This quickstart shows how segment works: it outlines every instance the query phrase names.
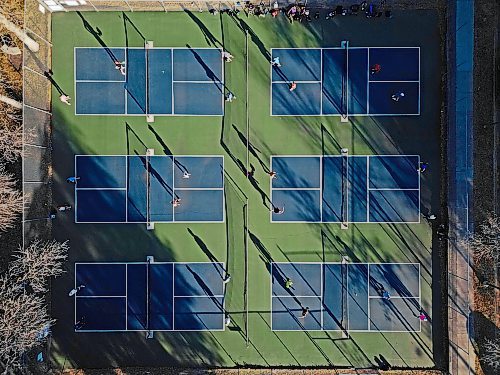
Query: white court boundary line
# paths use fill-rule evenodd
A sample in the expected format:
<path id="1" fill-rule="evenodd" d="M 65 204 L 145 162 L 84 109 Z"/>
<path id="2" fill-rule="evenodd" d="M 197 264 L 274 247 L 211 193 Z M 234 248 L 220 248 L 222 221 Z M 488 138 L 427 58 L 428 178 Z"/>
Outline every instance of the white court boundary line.
<path id="1" fill-rule="evenodd" d="M 127 50 L 136 50 L 147 49 L 144 47 L 126 47 L 122 46 L 116 47 L 106 47 L 109 49 L 123 50 L 125 55 L 126 77 L 124 81 L 87 80 L 76 80 L 76 49 L 89 49 L 104 50 L 107 48 L 99 47 L 91 47 L 85 46 L 81 47 L 75 46 L 73 49 L 74 62 L 73 66 L 74 96 L 74 116 L 109 116 L 113 117 L 123 116 L 142 117 L 146 116 L 146 113 L 142 113 L 134 114 L 128 113 L 128 100 L 127 89 L 124 87 L 125 102 L 124 107 L 124 113 L 106 113 L 102 114 L 96 113 L 78 113 L 76 104 L 77 98 L 76 92 L 77 82 L 88 82 L 103 83 L 107 82 L 124 83 L 128 82 L 128 71 Z M 174 57 L 173 50 L 217 50 L 222 54 L 222 48 L 202 47 L 195 47 L 191 48 L 181 47 L 154 47 L 153 50 L 171 50 L 171 101 L 172 105 L 170 113 L 161 113 L 149 114 L 152 115 L 162 117 L 172 117 L 176 116 L 181 117 L 220 117 L 224 116 L 224 92 L 221 93 L 222 100 L 221 113 L 219 114 L 192 114 L 176 113 L 174 105 L 174 83 L 181 82 L 199 82 L 197 81 L 173 81 Z M 219 82 L 224 88 L 225 82 L 223 62 L 221 63 L 221 71 L 222 82 Z M 206 82 L 202 81 L 198 83 L 217 84 L 216 81 L 208 80 Z M 148 76 L 148 72 L 146 72 L 146 81 Z"/>
<path id="2" fill-rule="evenodd" d="M 77 159 L 87 157 L 116 157 L 125 158 L 125 187 L 115 188 L 78 188 L 78 179 L 75 185 L 74 192 L 75 209 L 74 210 L 74 222 L 78 224 L 147 224 L 146 218 L 144 221 L 138 221 L 128 220 L 128 193 L 129 189 L 128 182 L 128 171 L 129 157 L 137 158 L 146 158 L 146 155 L 120 155 L 116 154 L 104 155 L 74 154 L 74 167 L 75 175 L 78 176 L 77 163 Z M 222 220 L 190 221 L 183 220 L 179 221 L 175 220 L 175 212 L 172 204 L 172 221 L 155 221 L 155 223 L 164 224 L 171 224 L 178 223 L 182 224 L 209 223 L 223 223 L 226 221 L 225 204 L 225 184 L 223 176 L 225 168 L 224 159 L 224 155 L 155 155 L 154 157 L 168 158 L 172 160 L 172 194 L 175 198 L 175 191 L 222 191 Z M 78 211 L 77 192 L 81 190 L 92 191 L 126 191 L 125 208 L 126 217 L 124 221 L 79 221 L 77 214 Z M 221 160 L 222 169 L 221 174 L 222 187 L 212 188 L 175 188 L 175 158 L 216 158 Z"/>
<path id="3" fill-rule="evenodd" d="M 374 46 L 368 47 L 353 47 L 349 46 L 349 50 L 353 49 L 358 50 L 367 50 L 367 80 L 366 87 L 367 91 L 366 108 L 367 112 L 358 114 L 354 113 L 348 113 L 352 116 L 373 117 L 396 116 L 419 116 L 421 113 L 421 46 L 388 46 L 378 47 Z M 370 81 L 370 49 L 418 49 L 418 81 L 411 80 L 391 81 Z M 417 113 L 370 113 L 370 97 L 369 93 L 370 89 L 370 83 L 375 82 L 385 82 L 402 83 L 409 82 L 418 83 L 417 109 Z M 323 113 L 323 55 L 325 50 L 340 50 L 346 48 L 340 47 L 281 47 L 269 49 L 272 58 L 274 50 L 320 50 L 321 59 L 320 70 L 321 84 L 320 107 L 320 113 L 316 114 L 274 114 L 272 106 L 273 98 L 273 83 L 279 83 L 287 81 L 273 81 L 272 75 L 273 71 L 271 63 L 270 76 L 270 117 L 316 117 L 320 116 L 337 117 L 342 117 L 342 114 L 327 114 Z M 295 81 L 299 83 L 314 83 L 318 81 Z M 348 71 L 347 84 L 349 88 L 349 73 Z M 349 106 L 349 94 L 346 105 Z"/>
<path id="4" fill-rule="evenodd" d="M 416 169 L 420 164 L 420 155 L 402 154 L 400 155 L 349 155 L 348 158 L 366 158 L 366 166 L 367 170 L 366 179 L 367 198 L 366 203 L 366 221 L 349 221 L 349 223 L 356 224 L 416 224 L 421 222 L 421 189 L 420 172 L 417 172 Z M 270 197 L 271 201 L 270 214 L 270 223 L 290 224 L 297 223 L 330 223 L 341 224 L 343 220 L 335 221 L 324 221 L 322 209 L 323 189 L 322 182 L 324 158 L 341 158 L 346 156 L 338 155 L 270 155 L 270 170 L 273 170 L 273 162 L 274 158 L 319 158 L 320 168 L 320 188 L 273 188 L 272 183 L 273 179 L 270 177 Z M 414 189 L 380 189 L 370 188 L 369 184 L 370 178 L 370 158 L 387 158 L 389 157 L 404 158 L 417 158 L 418 165 L 414 167 L 418 177 L 418 187 Z M 418 191 L 418 221 L 370 221 L 370 191 L 385 191 L 383 190 L 404 191 Z M 283 220 L 273 220 L 273 207 L 274 201 L 273 196 L 274 190 L 279 191 L 320 191 L 320 221 Z"/>
<path id="5" fill-rule="evenodd" d="M 356 262 L 349 262 L 347 265 L 347 288 L 346 293 L 348 293 L 347 302 L 349 304 L 349 265 L 366 265 L 367 269 L 367 293 L 368 297 L 367 312 L 368 325 L 366 330 L 349 330 L 350 322 L 349 316 L 347 318 L 347 332 L 384 333 L 417 333 L 421 332 L 421 321 L 419 321 L 419 330 L 377 330 L 371 329 L 371 310 L 370 299 L 376 297 L 370 297 L 370 267 L 384 265 L 404 265 L 413 266 L 418 269 L 418 280 L 419 296 L 398 296 L 391 296 L 391 299 L 408 299 L 417 300 L 421 308 L 421 270 L 420 263 L 406 262 L 386 262 L 378 263 Z M 305 331 L 309 332 L 318 331 L 342 332 L 342 329 L 332 330 L 323 328 L 323 316 L 321 316 L 321 329 L 306 330 L 302 329 L 290 329 L 286 330 L 274 329 L 272 323 L 274 314 L 272 301 L 275 299 L 288 298 L 318 298 L 318 296 L 297 296 L 293 295 L 279 296 L 273 295 L 273 284 L 274 286 L 273 268 L 274 264 L 295 265 L 306 264 L 313 265 L 317 265 L 321 267 L 321 289 L 324 289 L 324 266 L 329 265 L 338 265 L 342 266 L 343 262 L 270 262 L 270 280 L 271 288 L 270 292 L 271 302 L 270 306 L 271 322 L 271 331 L 282 332 L 298 332 Z M 323 309 L 321 305 L 321 314 L 323 314 Z M 323 300 L 321 296 L 321 304 L 323 304 Z M 346 308 L 349 314 L 349 307 Z M 321 294 L 323 297 L 323 290 Z"/>
<path id="6" fill-rule="evenodd" d="M 217 331 L 225 331 L 224 319 L 226 311 L 225 304 L 225 295 L 195 295 L 191 296 L 175 295 L 175 269 L 176 265 L 204 264 L 211 265 L 219 265 L 224 270 L 227 268 L 225 262 L 152 262 L 151 265 L 171 265 L 172 275 L 172 329 L 151 330 L 146 327 L 143 329 L 128 329 L 128 265 L 144 265 L 148 273 L 147 262 L 74 262 L 74 286 L 76 290 L 77 278 L 77 266 L 82 265 L 125 265 L 125 286 L 126 294 L 123 296 L 78 296 L 78 292 L 74 296 L 74 321 L 76 327 L 77 317 L 77 299 L 116 298 L 124 299 L 125 305 L 125 329 L 110 329 L 100 330 L 96 329 L 90 330 L 74 328 L 74 332 L 79 333 L 128 332 L 146 332 L 150 331 L 159 332 L 175 332 L 179 331 L 186 332 Z M 191 330 L 175 329 L 175 297 L 184 298 L 213 298 L 222 299 L 222 312 L 221 310 L 222 322 L 221 329 L 203 329 Z M 148 287 L 149 289 L 149 280 L 146 283 L 146 298 L 149 298 Z M 224 291 L 224 285 L 221 277 L 221 287 Z"/>

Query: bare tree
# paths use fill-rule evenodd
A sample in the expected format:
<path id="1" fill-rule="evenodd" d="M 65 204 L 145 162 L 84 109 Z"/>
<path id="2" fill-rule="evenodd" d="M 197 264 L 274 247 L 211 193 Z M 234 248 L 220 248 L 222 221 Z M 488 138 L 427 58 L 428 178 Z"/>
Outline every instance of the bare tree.
<path id="1" fill-rule="evenodd" d="M 474 254 L 476 263 L 481 262 L 494 262 L 495 265 L 498 264 L 498 258 L 500 251 L 500 219 L 498 216 L 491 214 L 485 221 L 478 226 L 476 233 L 469 238 L 469 244 Z"/>
<path id="2" fill-rule="evenodd" d="M 481 361 L 494 369 L 500 368 L 500 339 L 492 340 L 486 338 L 483 348 L 483 353 L 481 356 Z"/>
<path id="3" fill-rule="evenodd" d="M 13 162 L 22 156 L 23 144 L 23 140 L 29 142 L 33 137 L 33 131 L 27 131 L 23 137 L 22 116 L 22 112 L 12 107 L 0 103 L 0 155 L 5 162 Z"/>
<path id="4" fill-rule="evenodd" d="M 16 220 L 23 209 L 23 200 L 22 193 L 16 189 L 16 183 L 12 175 L 8 174 L 0 164 L 0 232 L 6 231 L 8 229 L 13 227 Z"/>
<path id="5" fill-rule="evenodd" d="M 2 34 L 4 35 L 0 35 L 0 51 L 1 51 L 9 55 L 21 55 L 22 53 L 21 49 L 18 47 L 12 38 L 9 34 Z"/>
<path id="6" fill-rule="evenodd" d="M 50 241 L 44 241 L 36 240 L 25 248 L 20 248 L 14 254 L 15 260 L 9 265 L 9 269 L 11 276 L 19 284 L 28 285 L 36 293 L 45 293 L 47 290 L 47 278 L 54 277 L 60 276 L 63 272 L 63 263 L 67 257 L 67 253 L 69 248 L 68 241 L 60 242 L 54 240 Z"/>
<path id="7" fill-rule="evenodd" d="M 13 117 L 17 119 L 19 118 L 19 113 L 17 113 L 17 117 L 15 112 L 19 112 L 24 108 L 20 99 L 22 96 L 21 92 L 22 88 L 21 83 L 22 79 L 20 75 L 17 77 L 9 79 L 5 74 L 0 75 L 0 101 L 13 108 L 7 109 L 2 108 L 2 112 L 8 115 L 9 119 Z"/>
<path id="8" fill-rule="evenodd" d="M 35 240 L 26 249 L 20 248 L 14 255 L 14 261 L 9 264 L 8 272 L 0 277 L 0 367 L 4 370 L 3 374 L 15 373 L 23 368 L 23 355 L 40 343 L 44 341 L 51 326 L 56 322 L 49 317 L 43 295 L 47 290 L 48 278 L 58 276 L 63 273 L 63 263 L 67 257 L 68 245 L 67 241 L 62 243 L 55 241 L 45 241 Z"/>
<path id="9" fill-rule="evenodd" d="M 15 284 L 11 284 L 9 277 L 4 275 L 0 279 L 0 366 L 4 370 L 3 374 L 14 373 L 23 367 L 22 358 L 23 354 L 45 339 L 41 333 L 54 324 L 54 320 L 50 320 L 43 297 L 29 294 L 18 288 Z"/>
<path id="10" fill-rule="evenodd" d="M 33 52 L 38 52 L 39 48 L 39 44 L 28 35 L 22 28 L 22 17 L 15 17 L 15 14 L 9 13 L 7 9 L 4 8 L 8 5 L 3 3 L 0 9 L 0 25 L 1 25 L 14 34 Z"/>

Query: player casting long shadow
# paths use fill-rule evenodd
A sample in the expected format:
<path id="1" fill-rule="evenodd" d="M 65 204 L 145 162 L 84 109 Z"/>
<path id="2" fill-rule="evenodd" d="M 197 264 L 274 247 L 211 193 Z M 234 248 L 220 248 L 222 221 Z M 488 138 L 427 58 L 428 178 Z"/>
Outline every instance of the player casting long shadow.
<path id="1" fill-rule="evenodd" d="M 153 133 L 156 139 L 160 144 L 163 148 L 163 150 L 164 154 L 170 157 L 173 161 L 176 167 L 178 167 L 181 171 L 182 172 L 189 172 L 186 166 L 185 166 L 175 158 L 173 153 L 171 149 L 168 146 L 163 139 L 151 125 L 148 125 L 148 129 Z"/>
<path id="2" fill-rule="evenodd" d="M 252 163 L 250 166 L 251 169 L 248 173 L 248 179 L 251 184 L 255 190 L 259 191 L 258 192 L 261 196 L 262 202 L 265 207 L 269 208 L 270 204 L 273 208 L 275 207 L 272 203 L 270 199 L 267 195 L 260 187 L 258 182 L 254 177 L 255 168 Z"/>
<path id="3" fill-rule="evenodd" d="M 210 31 L 198 17 L 188 9 L 184 9 L 184 11 L 197 25 L 200 29 L 204 36 L 207 43 L 207 44 L 212 45 L 215 47 L 219 47 L 223 48 L 222 44 Z"/>
<path id="4" fill-rule="evenodd" d="M 210 78 L 213 82 L 222 83 L 220 78 L 218 77 L 204 61 L 200 55 L 188 44 L 186 44 L 186 46 L 193 55 L 197 61 L 203 68 L 208 78 Z"/>
<path id="5" fill-rule="evenodd" d="M 231 12 L 230 16 L 231 18 L 235 23 L 244 33 L 247 32 L 250 36 L 253 42 L 258 48 L 260 52 L 264 57 L 266 60 L 270 61 L 271 57 L 270 53 L 266 48 L 264 44 L 257 35 L 244 20 L 239 18 L 237 15 L 233 15 Z"/>
<path id="6" fill-rule="evenodd" d="M 133 135 L 139 142 L 144 151 L 148 148 L 147 146 L 138 135 L 126 121 L 125 123 L 126 136 L 127 148 L 127 154 L 130 155 L 131 153 L 131 148 L 130 144 L 131 142 L 131 135 Z M 138 150 L 134 148 L 134 153 L 139 154 Z"/>
<path id="7" fill-rule="evenodd" d="M 273 260 L 270 253 L 260 239 L 253 233 L 249 231 L 249 235 L 251 240 L 261 255 L 261 257 L 268 266 Z"/>
<path id="8" fill-rule="evenodd" d="M 213 263 L 219 263 L 218 259 L 216 258 L 202 239 L 197 235 L 189 228 L 187 228 L 188 233 L 191 235 L 198 246 L 203 252 L 210 260 Z M 224 276 L 222 272 L 223 271 L 218 268 L 217 269 L 217 270 L 220 275 L 222 279 Z"/>
<path id="9" fill-rule="evenodd" d="M 146 38 L 142 33 L 132 21 L 126 14 L 125 12 L 122 12 L 123 21 L 124 27 L 125 39 L 126 43 L 126 47 L 129 48 L 129 31 L 128 24 L 132 26 L 132 29 L 136 31 L 139 35 L 142 40 L 142 45 L 145 45 L 146 39 Z"/>
<path id="10" fill-rule="evenodd" d="M 119 60 L 109 47 L 108 47 L 104 41 L 101 36 L 103 35 L 101 30 L 98 27 L 94 28 L 85 18 L 80 11 L 77 11 L 78 16 L 81 18 L 85 29 L 86 30 L 93 36 L 96 40 L 105 50 L 113 62 L 113 63 L 120 62 Z"/>
<path id="11" fill-rule="evenodd" d="M 50 70 L 46 71 L 44 71 L 44 75 L 51 83 L 56 89 L 60 95 L 67 95 L 63 89 L 60 86 L 54 79 L 53 76 L 53 72 Z"/>
<path id="12" fill-rule="evenodd" d="M 222 313 L 224 310 L 224 306 L 220 303 L 216 297 L 214 297 L 214 293 L 204 281 L 200 275 L 193 270 L 192 271 L 191 267 L 187 266 L 188 271 L 191 273 L 197 282 L 203 290 L 206 293 L 207 297 L 211 297 L 211 299 L 220 309 Z"/>
<path id="13" fill-rule="evenodd" d="M 287 82 L 291 82 L 290 80 L 285 74 L 282 70 L 281 68 L 274 66 L 271 68 L 281 77 L 283 81 Z"/>
<path id="14" fill-rule="evenodd" d="M 94 28 L 83 16 L 79 10 L 75 13 L 77 13 L 82 20 L 84 27 L 97 41 L 104 49 L 112 60 L 114 64 L 120 63 L 120 60 L 114 55 L 113 51 L 109 48 L 101 37 L 103 32 L 98 28 Z M 128 90 L 128 80 L 129 78 L 127 73 L 126 80 L 125 89 L 128 94 L 141 109 L 145 114 L 146 112 L 145 104 L 141 104 L 140 102 L 131 91 Z M 127 61 L 129 61 L 128 56 L 128 48 L 126 49 L 127 57 Z"/>
<path id="15" fill-rule="evenodd" d="M 248 140 L 247 139 L 245 135 L 234 125 L 236 124 L 232 124 L 232 127 L 236 132 L 239 138 L 246 148 L 248 144 L 248 149 L 251 154 L 259 161 L 259 163 L 265 172 L 268 173 L 270 172 L 269 168 L 265 162 L 261 159 L 259 155 L 262 152 Z"/>

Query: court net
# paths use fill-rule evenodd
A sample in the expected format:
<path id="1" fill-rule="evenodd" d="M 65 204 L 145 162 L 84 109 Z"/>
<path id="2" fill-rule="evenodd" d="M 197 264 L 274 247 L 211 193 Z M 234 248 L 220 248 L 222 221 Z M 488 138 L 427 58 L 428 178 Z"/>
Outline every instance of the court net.
<path id="1" fill-rule="evenodd" d="M 146 217 L 147 229 L 150 230 L 154 229 L 154 223 L 151 217 L 151 158 L 154 154 L 154 149 L 147 149 L 145 162 L 146 166 Z"/>
<path id="2" fill-rule="evenodd" d="M 349 330 L 348 321 L 348 262 L 347 257 L 343 257 L 341 265 L 341 277 L 342 297 L 341 295 L 342 314 L 340 324 L 342 331 L 342 336 L 346 338 L 348 337 L 348 328 Z"/>
<path id="3" fill-rule="evenodd" d="M 340 110 L 341 114 L 341 122 L 348 122 L 348 53 L 349 41 L 343 41 L 342 44 L 345 52 L 344 55 L 344 64 L 343 68 L 342 79 L 341 106 Z"/>
<path id="4" fill-rule="evenodd" d="M 150 112 L 150 51 L 153 47 L 153 41 L 146 41 L 145 44 L 145 101 L 145 113 L 147 122 L 154 122 L 154 116 Z"/>
<path id="5" fill-rule="evenodd" d="M 151 330 L 151 290 L 150 286 L 151 274 L 151 264 L 154 260 L 152 256 L 148 256 L 146 264 L 146 320 L 145 324 L 146 334 L 146 338 L 153 338 L 153 330 Z"/>
<path id="6" fill-rule="evenodd" d="M 342 186 L 342 197 L 341 214 L 342 228 L 347 229 L 349 221 L 349 187 L 349 158 L 347 149 L 342 149 L 341 160 L 342 160 L 341 167 L 341 172 L 342 178 L 341 176 Z"/>

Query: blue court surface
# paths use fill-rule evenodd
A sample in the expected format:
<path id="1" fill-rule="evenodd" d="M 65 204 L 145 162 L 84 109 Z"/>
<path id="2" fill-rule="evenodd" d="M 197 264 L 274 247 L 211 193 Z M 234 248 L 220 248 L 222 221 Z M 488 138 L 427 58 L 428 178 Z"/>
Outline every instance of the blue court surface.
<path id="1" fill-rule="evenodd" d="M 149 49 L 139 48 L 83 48 L 75 48 L 75 71 L 76 115 L 174 115 L 211 116 L 223 116 L 224 92 L 223 62 L 220 49 L 206 48 L 153 48 Z M 116 67 L 115 62 L 125 63 L 125 76 Z"/>
<path id="2" fill-rule="evenodd" d="M 75 176 L 79 177 L 75 186 L 75 223 L 134 223 L 169 222 L 224 222 L 224 185 L 223 176 L 224 164 L 223 156 L 149 156 L 121 155 L 115 156 L 75 155 Z M 178 200 L 178 206 L 174 205 L 174 200 Z"/>
<path id="3" fill-rule="evenodd" d="M 270 169 L 276 173 L 276 178 L 271 180 L 271 202 L 276 207 L 285 209 L 280 215 L 271 211 L 271 222 L 380 223 L 420 223 L 420 195 L 419 156 L 411 155 L 357 156 L 272 156 Z"/>
<path id="4" fill-rule="evenodd" d="M 420 264 L 412 263 L 271 263 L 271 271 L 272 293 L 271 297 L 272 315 L 271 323 L 273 331 L 289 331 L 306 330 L 310 331 L 379 332 L 420 332 L 421 322 L 418 317 L 421 310 L 420 291 Z M 287 289 L 284 284 L 288 278 L 293 281 L 292 287 Z M 390 299 L 383 298 L 383 291 L 388 291 Z M 306 316 L 302 315 L 303 308 L 310 308 Z"/>
<path id="5" fill-rule="evenodd" d="M 275 48 L 271 50 L 272 58 L 279 57 L 282 67 L 272 67 L 271 100 L 271 115 L 278 116 L 387 116 L 420 115 L 420 47 L 343 47 L 341 48 Z M 376 64 L 380 65 L 381 69 L 377 74 L 371 74 L 371 67 Z M 402 91 L 405 95 L 397 101 L 392 99 L 392 95 Z M 291 81 L 297 82 L 297 88 L 293 91 L 288 90 Z"/>
<path id="6" fill-rule="evenodd" d="M 75 296 L 75 331 L 82 332 L 137 331 L 189 331 L 224 330 L 224 285 L 225 269 L 223 263 L 180 263 L 145 262 L 141 263 L 75 263 L 75 288 L 84 285 Z"/>

